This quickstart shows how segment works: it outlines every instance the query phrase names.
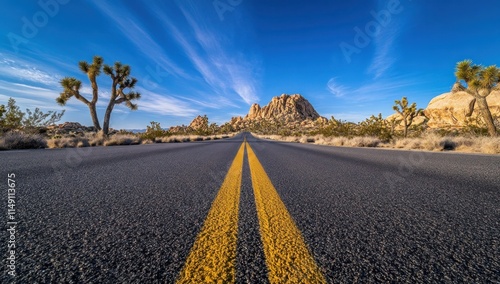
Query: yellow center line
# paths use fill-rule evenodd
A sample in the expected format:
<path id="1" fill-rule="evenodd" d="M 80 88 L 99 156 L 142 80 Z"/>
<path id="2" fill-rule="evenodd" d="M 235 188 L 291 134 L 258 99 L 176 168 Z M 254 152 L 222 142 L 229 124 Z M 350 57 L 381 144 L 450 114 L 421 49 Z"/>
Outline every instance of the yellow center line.
<path id="1" fill-rule="evenodd" d="M 246 143 L 246 147 L 250 168 L 251 176 L 259 222 L 261 238 L 269 274 L 268 276 L 270 283 L 327 283 L 325 279 L 308 249 L 300 232 L 286 208 L 260 162 L 248 143 Z"/>
<path id="2" fill-rule="evenodd" d="M 240 194 L 245 142 L 243 142 L 240 147 L 237 154 L 213 203 L 202 228 L 188 256 L 186 263 L 177 280 L 177 283 L 234 283 L 236 271 L 235 266 L 237 243 L 238 217 Z"/>

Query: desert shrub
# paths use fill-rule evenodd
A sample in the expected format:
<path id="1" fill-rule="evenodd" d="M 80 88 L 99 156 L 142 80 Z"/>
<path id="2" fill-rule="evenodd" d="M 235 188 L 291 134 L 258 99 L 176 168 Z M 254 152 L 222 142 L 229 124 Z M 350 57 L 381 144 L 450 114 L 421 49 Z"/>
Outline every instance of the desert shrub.
<path id="1" fill-rule="evenodd" d="M 48 148 L 69 148 L 78 147 L 78 145 L 82 145 L 79 147 L 86 147 L 90 146 L 88 140 L 85 138 L 79 138 L 73 137 L 71 138 L 57 138 L 49 139 L 47 142 Z"/>
<path id="2" fill-rule="evenodd" d="M 12 132 L 8 132 L 1 137 L 0 138 L 0 150 L 19 149 L 38 149 L 47 147 L 47 143 L 45 139 L 41 135 L 33 134 L 28 134 L 21 132 L 17 132 L 10 131 Z"/>
<path id="3" fill-rule="evenodd" d="M 358 134 L 362 136 L 377 137 L 382 140 L 388 141 L 392 138 L 391 129 L 391 123 L 386 120 L 382 118 L 382 113 L 377 116 L 373 115 L 369 118 L 362 122 L 358 124 Z"/>
<path id="4" fill-rule="evenodd" d="M 474 117 L 470 117 L 466 118 L 465 122 L 465 126 L 461 129 L 462 134 L 476 136 L 488 136 L 488 130 L 485 123 L 484 122 L 479 115 Z"/>
<path id="5" fill-rule="evenodd" d="M 311 132 L 310 134 L 315 135 L 320 134 L 326 137 L 333 136 L 337 137 L 342 136 L 349 137 L 356 136 L 358 131 L 358 126 L 356 123 L 350 122 L 343 120 L 337 120 L 332 116 L 327 125 L 321 127 L 317 130 Z"/>
<path id="6" fill-rule="evenodd" d="M 144 139 L 148 139 L 154 142 L 157 140 L 161 141 L 162 139 L 161 138 L 169 135 L 168 131 L 165 131 L 165 130 L 161 128 L 161 126 L 159 122 L 151 121 L 149 126 L 147 126 L 146 132 L 142 133 L 140 138 Z"/>
<path id="7" fill-rule="evenodd" d="M 83 137 L 72 137 L 54 138 L 47 140 L 48 149 L 49 148 L 63 148 L 84 147 L 97 146 L 102 145 L 102 141 L 98 141 L 101 143 L 97 143 L 97 139 L 96 138 L 97 134 L 93 133 L 92 134 L 88 133 Z"/>

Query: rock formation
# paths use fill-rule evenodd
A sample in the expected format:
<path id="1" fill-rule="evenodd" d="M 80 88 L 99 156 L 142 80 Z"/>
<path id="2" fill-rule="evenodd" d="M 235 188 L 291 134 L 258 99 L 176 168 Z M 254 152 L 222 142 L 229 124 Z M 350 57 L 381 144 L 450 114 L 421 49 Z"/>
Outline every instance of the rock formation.
<path id="1" fill-rule="evenodd" d="M 428 120 L 427 125 L 431 128 L 460 128 L 466 125 L 466 120 L 476 121 L 477 116 L 481 117 L 477 104 L 473 104 L 473 97 L 462 90 L 457 92 L 453 92 L 445 93 L 432 99 L 425 110 L 424 113 Z M 487 97 L 487 100 L 489 108 L 493 116 L 500 116 L 500 92 L 494 92 Z"/>
<path id="2" fill-rule="evenodd" d="M 64 122 L 64 123 L 56 125 L 51 125 L 44 128 L 44 132 L 45 132 L 50 136 L 60 135 L 64 136 L 68 135 L 79 136 L 83 136 L 85 133 L 90 132 L 96 132 L 94 127 L 93 126 L 89 127 L 83 126 L 80 123 L 76 122 Z M 116 130 L 112 129 L 110 129 L 110 134 L 112 134 L 116 133 Z"/>
<path id="3" fill-rule="evenodd" d="M 230 122 L 231 126 L 237 130 L 246 128 L 258 124 L 262 126 L 265 125 L 275 125 L 288 126 L 292 129 L 297 128 L 310 128 L 319 124 L 323 124 L 329 121 L 325 118 L 320 116 L 309 102 L 309 101 L 299 94 L 290 95 L 282 94 L 281 96 L 273 97 L 269 104 L 262 107 L 258 104 L 253 104 L 245 117 L 233 117 Z"/>
<path id="4" fill-rule="evenodd" d="M 458 84 L 454 84 L 452 88 L 451 92 L 442 94 L 432 99 L 421 115 L 417 116 L 414 120 L 413 125 L 416 126 L 424 124 L 431 129 L 437 129 L 442 128 L 446 129 L 461 128 L 467 125 L 468 120 L 470 124 L 475 125 L 478 118 L 482 121 L 482 117 L 478 108 L 477 104 L 473 104 L 474 98 L 463 90 L 465 89 Z M 487 97 L 488 105 L 493 117 L 500 117 L 500 92 L 494 92 Z M 395 121 L 396 130 L 402 130 L 402 119 L 400 115 L 396 113 L 387 117 L 386 120 L 390 122 Z"/>
<path id="5" fill-rule="evenodd" d="M 399 131 L 404 130 L 403 120 L 402 116 L 398 113 L 394 113 L 386 118 L 386 120 L 392 124 L 393 122 L 394 124 L 394 129 Z M 418 114 L 413 120 L 412 127 L 419 126 L 425 124 L 428 120 L 426 116 L 422 113 Z"/>
<path id="6" fill-rule="evenodd" d="M 208 118 L 205 116 L 203 116 L 203 117 L 199 115 L 190 123 L 189 128 L 196 130 L 208 128 Z"/>
<path id="7" fill-rule="evenodd" d="M 309 119 L 314 120 L 320 117 L 312 105 L 305 98 L 298 94 L 291 95 L 283 94 L 278 97 L 273 97 L 270 103 L 262 108 L 257 104 L 252 105 L 248 114 L 245 118 L 250 119 L 274 119 L 272 118 L 281 119 L 287 121 L 304 120 Z"/>

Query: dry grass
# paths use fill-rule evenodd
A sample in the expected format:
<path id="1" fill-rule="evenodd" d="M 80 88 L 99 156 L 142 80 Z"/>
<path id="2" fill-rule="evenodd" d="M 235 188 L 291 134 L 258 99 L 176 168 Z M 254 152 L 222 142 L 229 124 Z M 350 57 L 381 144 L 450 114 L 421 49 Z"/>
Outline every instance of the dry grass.
<path id="1" fill-rule="evenodd" d="M 379 138 L 373 137 L 356 137 L 352 138 L 340 137 L 324 137 L 323 135 L 307 136 L 296 137 L 294 136 L 267 135 L 266 135 L 251 134 L 259 138 L 268 139 L 288 142 L 307 143 L 322 145 L 339 146 L 362 147 L 377 147 L 381 142 Z"/>
<path id="2" fill-rule="evenodd" d="M 431 133 L 426 134 L 419 138 L 402 138 L 396 139 L 388 143 L 384 143 L 379 139 L 375 137 L 355 137 L 351 138 L 343 137 L 324 137 L 323 135 L 294 137 L 287 137 L 276 135 L 262 135 L 252 134 L 255 136 L 261 138 L 288 142 L 309 143 L 320 145 L 359 147 L 374 147 L 391 148 L 411 150 L 444 151 L 451 151 L 494 154 L 500 154 L 500 137 L 444 137 Z"/>
<path id="3" fill-rule="evenodd" d="M 77 137 L 73 138 L 63 138 L 51 139 L 47 140 L 48 149 L 49 148 L 67 148 L 82 147 L 86 147 L 90 146 L 89 143 L 88 139 L 81 137 L 75 138 Z"/>
<path id="4" fill-rule="evenodd" d="M 154 142 L 148 139 L 142 140 L 139 135 L 125 134 L 118 134 L 112 135 L 105 139 L 102 132 L 96 133 L 85 133 L 85 135 L 80 137 L 68 137 L 47 139 L 40 135 L 36 134 L 29 134 L 21 132 L 8 132 L 0 137 L 0 150 L 21 149 L 55 148 L 71 148 L 80 147 L 103 146 L 128 145 L 134 145 L 155 143 L 166 143 L 185 142 L 198 141 L 215 140 L 229 138 L 236 134 L 203 136 L 194 135 L 176 136 L 164 137 L 155 141 Z"/>
<path id="5" fill-rule="evenodd" d="M 104 144 L 105 139 L 103 133 L 101 132 L 97 132 L 99 133 L 87 133 L 85 134 L 85 138 L 87 139 L 90 146 L 103 146 Z"/>
<path id="6" fill-rule="evenodd" d="M 201 141 L 216 140 L 229 138 L 237 134 L 235 133 L 232 134 L 224 135 L 199 136 L 197 135 L 177 135 L 166 137 L 164 137 L 155 141 L 157 143 L 177 143 L 186 142 Z"/>
<path id="7" fill-rule="evenodd" d="M 134 145 L 141 144 L 141 140 L 138 136 L 132 135 L 117 134 L 113 135 L 106 139 L 103 137 L 102 133 L 87 133 L 82 137 L 56 138 L 47 140 L 47 144 L 49 148 L 71 148 L 78 147 L 101 146 L 130 145 Z"/>
<path id="8" fill-rule="evenodd" d="M 9 132 L 0 137 L 0 150 L 21 149 L 35 149 L 46 148 L 47 146 L 46 140 L 40 135 L 36 134 L 29 134 L 21 132 Z"/>
<path id="9" fill-rule="evenodd" d="M 129 145 L 137 145 L 141 144 L 141 138 L 137 136 L 133 135 L 116 134 L 110 137 L 106 140 L 104 142 L 104 146 Z"/>
<path id="10" fill-rule="evenodd" d="M 392 143 L 393 148 L 408 149 L 415 149 L 433 151 L 452 151 L 480 153 L 493 154 L 500 154 L 500 137 L 444 137 L 434 134 L 429 134 L 419 138 L 414 138 L 398 139 Z"/>

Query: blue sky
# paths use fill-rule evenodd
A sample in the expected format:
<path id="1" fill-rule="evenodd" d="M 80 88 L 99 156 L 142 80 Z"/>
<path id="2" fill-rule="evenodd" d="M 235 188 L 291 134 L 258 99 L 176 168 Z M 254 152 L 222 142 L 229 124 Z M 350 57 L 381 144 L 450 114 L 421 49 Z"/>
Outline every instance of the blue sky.
<path id="1" fill-rule="evenodd" d="M 132 75 L 139 80 L 136 90 L 142 93 L 138 111 L 131 112 L 124 106 L 115 107 L 111 121 L 112 128 L 144 128 L 152 120 L 160 122 L 163 127 L 187 124 L 198 114 L 207 114 L 212 122 L 222 123 L 237 115 L 245 115 L 252 103 L 267 104 L 273 96 L 299 93 L 307 98 L 321 115 L 357 122 L 373 114 L 391 115 L 394 100 L 406 96 L 424 109 L 432 98 L 449 90 L 454 82 L 454 68 L 457 62 L 467 58 L 484 65 L 500 64 L 500 2 L 492 0 L 433 1 L 429 0 L 346 1 L 328 0 L 296 1 L 257 0 L 153 1 L 2 0 L 0 35 L 0 104 L 5 104 L 9 97 L 14 97 L 23 109 L 39 107 L 44 110 L 67 110 L 63 121 L 77 121 L 86 125 L 92 125 L 87 107 L 76 99 L 71 99 L 65 107 L 57 106 L 55 99 L 61 91 L 59 80 L 66 76 L 78 77 L 83 83 L 82 93 L 90 95 L 90 88 L 87 77 L 78 70 L 78 61 L 91 61 L 94 55 L 101 55 L 110 66 L 117 60 L 132 67 Z M 103 74 L 98 79 L 101 94 L 98 106 L 101 122 L 109 96 L 110 78 Z"/>

